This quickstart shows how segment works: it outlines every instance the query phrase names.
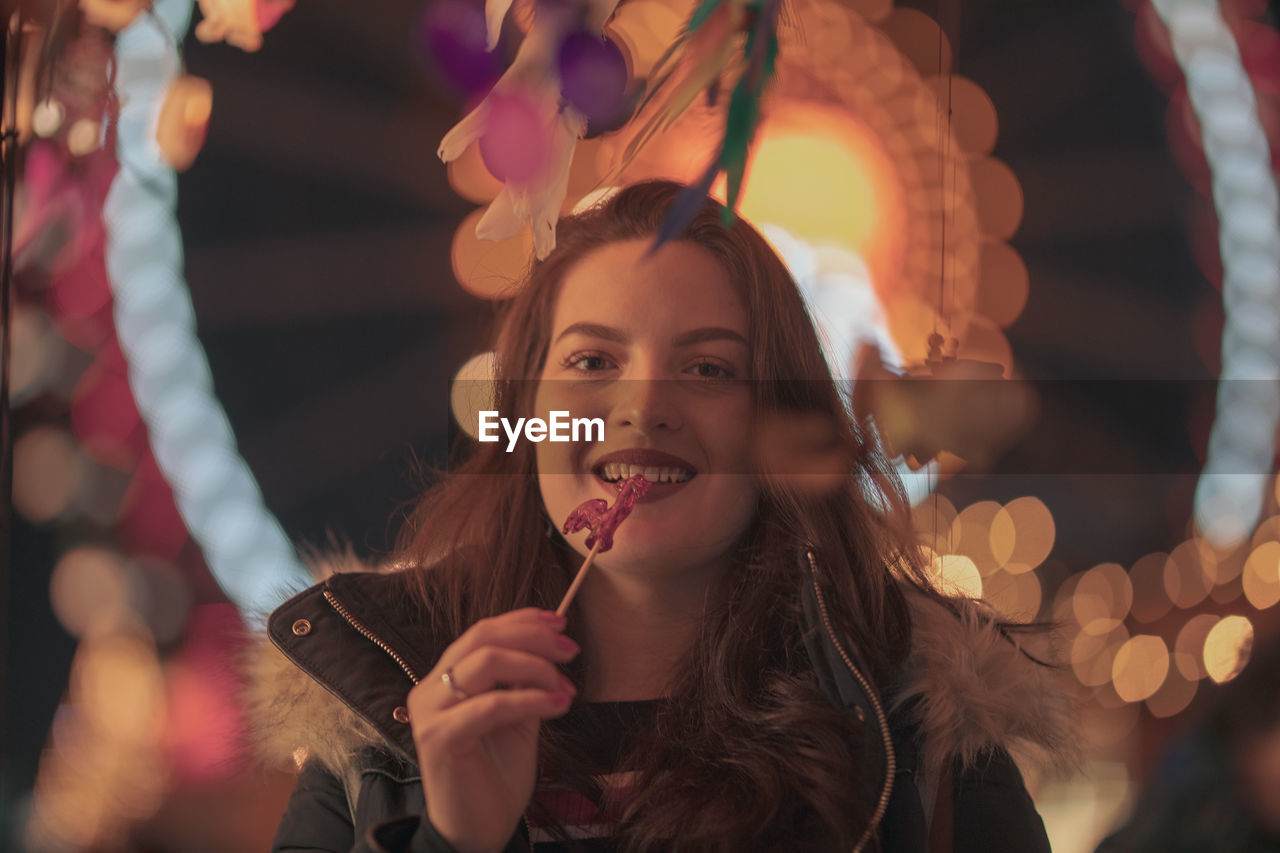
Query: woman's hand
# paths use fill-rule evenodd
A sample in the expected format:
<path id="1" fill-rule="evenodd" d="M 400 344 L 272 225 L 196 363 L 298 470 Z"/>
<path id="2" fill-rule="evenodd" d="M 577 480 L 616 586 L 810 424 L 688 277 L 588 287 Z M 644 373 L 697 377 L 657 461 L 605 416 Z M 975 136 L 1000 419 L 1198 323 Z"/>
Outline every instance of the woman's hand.
<path id="1" fill-rule="evenodd" d="M 546 610 L 527 608 L 481 620 L 466 631 L 445 650 L 435 668 L 409 692 L 407 704 L 422 776 L 428 818 L 440 834 L 462 853 L 484 853 L 503 850 L 531 798 L 536 778 L 539 721 L 566 713 L 576 689 L 555 667 L 574 658 L 580 649 L 561 633 L 565 620 Z M 456 690 L 441 678 L 447 671 Z"/>

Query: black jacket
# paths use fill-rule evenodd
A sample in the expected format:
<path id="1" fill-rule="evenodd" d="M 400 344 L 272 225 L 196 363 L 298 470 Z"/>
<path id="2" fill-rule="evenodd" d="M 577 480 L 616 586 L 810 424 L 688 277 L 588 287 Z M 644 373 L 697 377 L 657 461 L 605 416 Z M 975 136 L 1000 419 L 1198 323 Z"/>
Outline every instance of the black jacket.
<path id="1" fill-rule="evenodd" d="M 959 616 L 921 595 L 912 595 L 914 640 L 903 683 L 887 708 L 854 665 L 847 644 L 828 621 L 812 556 L 805 554 L 810 580 L 802 592 L 809 625 L 807 648 L 824 694 L 851 715 L 852 724 L 872 726 L 883 780 L 874 832 L 885 853 L 924 853 L 950 845 L 958 853 L 1038 853 L 1050 850 L 1043 826 L 1007 749 L 1033 747 L 1060 755 L 1070 750 L 1070 706 L 1052 683 L 1052 672 L 1031 662 L 995 629 L 983 607 L 964 605 Z M 272 848 L 277 851 L 440 851 L 453 851 L 426 820 L 415 749 L 403 705 L 409 688 L 430 670 L 449 639 L 431 636 L 408 602 L 401 579 L 393 573 L 340 573 L 286 601 L 268 619 L 268 639 L 253 662 L 247 706 L 267 759 L 289 756 L 303 768 Z M 510 851 L 530 850 L 523 823 L 506 848 Z M 926 814 L 941 822 L 931 848 Z M 940 784 L 950 788 L 949 800 L 931 796 Z"/>

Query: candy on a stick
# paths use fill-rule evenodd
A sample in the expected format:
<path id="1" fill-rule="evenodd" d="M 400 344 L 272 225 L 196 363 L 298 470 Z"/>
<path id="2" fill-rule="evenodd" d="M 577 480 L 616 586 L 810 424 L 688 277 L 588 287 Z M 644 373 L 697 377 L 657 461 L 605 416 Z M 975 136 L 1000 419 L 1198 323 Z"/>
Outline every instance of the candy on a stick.
<path id="1" fill-rule="evenodd" d="M 614 533 L 623 520 L 630 514 L 637 500 L 648 491 L 650 484 L 641 474 L 624 479 L 618 486 L 618 494 L 611 508 L 604 499 L 597 498 L 586 501 L 573 510 L 564 523 L 563 532 L 567 534 L 589 529 L 590 533 L 585 543 L 591 550 L 584 561 L 556 612 L 563 616 L 583 580 L 596 554 L 612 548 Z"/>

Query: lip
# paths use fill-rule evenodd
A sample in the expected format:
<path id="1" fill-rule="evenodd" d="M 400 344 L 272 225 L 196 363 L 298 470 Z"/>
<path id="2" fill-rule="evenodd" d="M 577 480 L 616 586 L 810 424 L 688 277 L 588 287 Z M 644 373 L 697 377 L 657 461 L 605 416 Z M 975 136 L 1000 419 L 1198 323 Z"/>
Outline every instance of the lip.
<path id="1" fill-rule="evenodd" d="M 609 463 L 616 463 L 649 467 L 660 467 L 679 468 L 692 472 L 693 476 L 683 482 L 651 483 L 643 496 L 638 499 L 637 503 L 652 503 L 669 497 L 687 486 L 696 479 L 698 472 L 696 467 L 681 457 L 651 448 L 629 448 L 604 454 L 593 461 L 589 469 L 597 482 L 611 494 L 616 493 L 617 485 L 602 478 L 597 472 L 601 465 Z"/>

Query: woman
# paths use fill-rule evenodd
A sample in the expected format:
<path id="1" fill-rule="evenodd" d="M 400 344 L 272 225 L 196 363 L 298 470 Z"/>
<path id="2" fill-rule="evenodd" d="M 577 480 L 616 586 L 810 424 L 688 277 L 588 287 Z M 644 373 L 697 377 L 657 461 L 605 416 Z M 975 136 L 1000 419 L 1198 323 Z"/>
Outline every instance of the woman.
<path id="1" fill-rule="evenodd" d="M 683 236 L 653 252 L 653 237 L 680 187 L 659 181 L 629 188 L 560 226 L 557 251 L 535 267 L 502 316 L 495 347 L 499 369 L 495 409 L 509 420 L 557 410 L 605 422 L 603 442 L 477 443 L 417 505 L 403 530 L 398 573 L 339 574 L 290 600 L 272 615 L 253 708 L 270 744 L 306 760 L 274 849 L 470 851 L 583 849 L 812 850 L 1048 850 L 1044 830 L 1007 750 L 1016 746 L 1066 750 L 1069 707 L 1049 683 L 1052 673 L 1020 652 L 1006 630 L 972 602 L 945 599 L 930 588 L 900 486 L 844 407 L 795 284 L 764 240 L 744 222 L 722 229 L 719 207 L 710 201 Z M 557 532 L 567 513 L 586 499 L 612 497 L 618 479 L 642 473 L 652 486 L 596 562 L 563 621 L 553 614 L 587 550 L 581 539 Z M 778 436 L 816 423 L 824 428 L 824 454 L 854 475 L 834 478 L 778 463 Z"/>

